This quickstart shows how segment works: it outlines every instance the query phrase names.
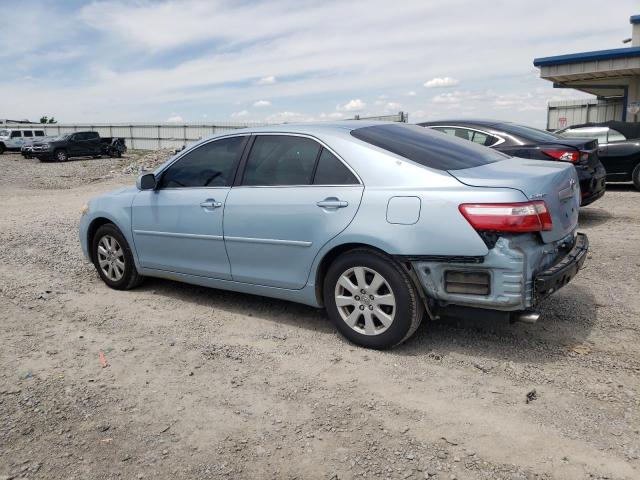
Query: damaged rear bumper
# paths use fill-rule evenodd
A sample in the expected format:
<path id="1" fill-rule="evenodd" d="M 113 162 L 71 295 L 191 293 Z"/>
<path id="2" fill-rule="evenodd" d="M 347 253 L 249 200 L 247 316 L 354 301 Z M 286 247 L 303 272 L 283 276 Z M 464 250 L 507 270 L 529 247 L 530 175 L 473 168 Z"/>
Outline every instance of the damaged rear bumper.
<path id="1" fill-rule="evenodd" d="M 589 246 L 588 237 L 584 234 L 578 232 L 573 248 L 557 263 L 551 267 L 539 273 L 535 276 L 534 287 L 534 303 L 538 302 L 550 295 L 571 281 L 582 267 L 586 259 Z"/>
<path id="2" fill-rule="evenodd" d="M 572 280 L 584 263 L 588 249 L 588 240 L 586 235 L 578 233 L 554 243 L 544 244 L 534 235 L 507 235 L 500 237 L 484 257 L 421 258 L 411 258 L 411 265 L 425 293 L 441 307 L 458 306 L 510 312 L 532 309 L 539 302 Z"/>

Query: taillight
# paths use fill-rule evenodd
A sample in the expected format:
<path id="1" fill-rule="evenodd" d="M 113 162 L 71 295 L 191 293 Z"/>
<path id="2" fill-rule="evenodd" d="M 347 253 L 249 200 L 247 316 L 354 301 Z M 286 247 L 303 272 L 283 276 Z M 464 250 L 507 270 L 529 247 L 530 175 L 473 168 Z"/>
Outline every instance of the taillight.
<path id="1" fill-rule="evenodd" d="M 556 160 L 570 162 L 575 163 L 580 160 L 580 154 L 577 150 L 571 149 L 543 149 L 542 152 L 548 156 Z"/>
<path id="2" fill-rule="evenodd" d="M 544 201 L 534 201 L 530 202 L 491 204 L 460 204 L 459 210 L 475 230 L 485 231 L 516 232 L 528 232 L 549 231 L 553 228 L 551 216 Z"/>

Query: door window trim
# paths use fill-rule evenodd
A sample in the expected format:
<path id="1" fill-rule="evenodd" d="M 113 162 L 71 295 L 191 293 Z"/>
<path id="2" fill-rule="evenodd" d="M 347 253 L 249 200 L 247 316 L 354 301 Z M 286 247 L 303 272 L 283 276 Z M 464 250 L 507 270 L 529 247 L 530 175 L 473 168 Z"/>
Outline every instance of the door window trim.
<path id="1" fill-rule="evenodd" d="M 347 162 L 324 142 L 316 137 L 309 134 L 282 132 L 260 132 L 251 134 L 252 139 L 246 147 L 239 165 L 232 187 L 236 188 L 240 187 L 245 188 L 283 188 L 316 187 L 346 187 L 361 186 L 364 184 L 361 178 Z M 316 142 L 321 146 L 315 160 L 311 178 L 312 183 L 317 170 L 319 159 L 324 148 L 336 157 L 354 176 L 358 183 L 345 185 L 309 184 L 285 185 L 243 185 L 242 183 L 249 155 L 258 136 L 292 136 L 306 138 L 310 139 Z"/>
<path id="2" fill-rule="evenodd" d="M 442 128 L 446 128 L 461 129 L 480 133 L 488 136 L 497 138 L 498 141 L 486 147 L 488 148 L 492 148 L 505 142 L 506 140 L 502 137 L 494 133 L 493 133 L 475 128 L 465 126 L 455 125 L 428 125 L 427 128 L 436 129 Z M 467 140 L 473 143 L 476 143 L 471 140 Z"/>

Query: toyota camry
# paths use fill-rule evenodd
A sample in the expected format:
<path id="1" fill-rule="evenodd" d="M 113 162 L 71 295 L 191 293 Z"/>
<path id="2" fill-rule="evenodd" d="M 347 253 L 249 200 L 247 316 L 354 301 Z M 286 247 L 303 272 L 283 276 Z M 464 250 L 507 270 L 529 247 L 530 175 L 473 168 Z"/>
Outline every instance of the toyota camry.
<path id="1" fill-rule="evenodd" d="M 206 139 L 182 151 L 152 173 L 141 174 L 136 185 L 96 197 L 81 209 L 80 240 L 84 253 L 109 288 L 132 289 L 146 277 L 159 277 L 210 287 L 284 299 L 326 309 L 327 315 L 347 339 L 370 348 L 391 348 L 410 337 L 423 319 L 446 313 L 528 321 L 538 320 L 538 303 L 571 280 L 583 264 L 588 248 L 587 236 L 577 232 L 580 193 L 576 171 L 570 163 L 515 158 L 495 150 L 417 126 L 381 122 L 349 121 L 332 123 L 272 126 L 240 130 Z"/>

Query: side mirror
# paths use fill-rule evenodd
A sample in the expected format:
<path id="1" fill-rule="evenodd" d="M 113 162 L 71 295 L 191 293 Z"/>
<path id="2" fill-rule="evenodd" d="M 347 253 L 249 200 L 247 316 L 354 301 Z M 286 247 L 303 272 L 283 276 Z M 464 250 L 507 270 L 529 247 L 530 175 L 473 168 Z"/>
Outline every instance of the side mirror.
<path id="1" fill-rule="evenodd" d="M 156 179 L 153 173 L 147 173 L 139 176 L 137 180 L 136 185 L 139 190 L 154 190 L 156 187 Z"/>

